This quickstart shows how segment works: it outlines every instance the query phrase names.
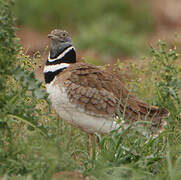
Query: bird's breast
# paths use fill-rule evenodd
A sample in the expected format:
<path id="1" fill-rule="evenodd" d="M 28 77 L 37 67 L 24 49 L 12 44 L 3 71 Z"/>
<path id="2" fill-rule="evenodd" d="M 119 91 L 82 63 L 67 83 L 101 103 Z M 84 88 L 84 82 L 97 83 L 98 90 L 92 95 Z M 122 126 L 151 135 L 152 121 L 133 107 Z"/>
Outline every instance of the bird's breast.
<path id="1" fill-rule="evenodd" d="M 114 129 L 118 127 L 118 125 L 114 122 L 112 118 L 108 117 L 109 118 L 101 117 L 97 117 L 93 115 L 86 113 L 86 111 L 82 108 L 75 104 L 72 104 L 66 92 L 66 90 L 64 86 L 59 84 L 53 83 L 56 81 L 56 77 L 55 80 L 51 82 L 52 83 L 46 85 L 47 91 L 49 93 L 49 97 L 51 101 L 54 108 L 61 118 L 74 126 L 79 128 L 88 133 L 96 133 L 94 132 L 101 133 L 107 133 Z"/>

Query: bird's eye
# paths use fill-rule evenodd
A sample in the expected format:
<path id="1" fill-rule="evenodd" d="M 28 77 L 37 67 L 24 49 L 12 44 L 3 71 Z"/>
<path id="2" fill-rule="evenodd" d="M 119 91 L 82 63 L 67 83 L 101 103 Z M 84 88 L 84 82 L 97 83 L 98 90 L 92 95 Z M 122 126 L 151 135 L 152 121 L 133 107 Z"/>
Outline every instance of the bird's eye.
<path id="1" fill-rule="evenodd" d="M 66 33 L 62 33 L 62 37 L 65 37 L 66 35 Z"/>

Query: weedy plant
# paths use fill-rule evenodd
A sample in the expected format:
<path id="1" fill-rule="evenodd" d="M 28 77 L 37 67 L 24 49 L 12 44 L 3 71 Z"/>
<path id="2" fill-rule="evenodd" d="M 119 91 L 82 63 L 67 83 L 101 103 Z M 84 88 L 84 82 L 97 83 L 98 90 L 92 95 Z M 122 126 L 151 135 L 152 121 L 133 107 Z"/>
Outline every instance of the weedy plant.
<path id="1" fill-rule="evenodd" d="M 19 155 L 20 155 L 18 151 L 15 154 L 15 146 L 16 138 L 21 134 L 20 130 L 24 131 L 27 127 L 30 130 L 36 129 L 45 135 L 46 134 L 46 130 L 39 121 L 44 113 L 37 107 L 37 103 L 41 103 L 46 100 L 47 95 L 45 91 L 41 90 L 41 83 L 35 79 L 34 73 L 30 71 L 25 69 L 22 62 L 21 62 L 23 58 L 17 58 L 18 54 L 20 50 L 20 47 L 15 36 L 14 20 L 13 16 L 11 12 L 11 2 L 1 1 L 0 4 L 0 17 L 1 21 L 0 26 L 0 153 L 0 159 L 1 163 L 0 174 L 7 171 L 17 171 L 18 167 L 15 165 Z"/>
<path id="2" fill-rule="evenodd" d="M 163 41 L 159 41 L 157 45 L 159 49 L 156 49 L 152 47 L 151 50 L 151 54 L 153 57 L 151 62 L 150 63 L 150 69 L 153 73 L 152 74 L 152 78 L 156 88 L 155 95 L 156 95 L 156 99 L 155 101 L 156 105 L 160 105 L 164 107 L 166 107 L 175 115 L 179 115 L 180 110 L 180 102 L 179 91 L 181 88 L 181 83 L 180 76 L 181 68 L 177 67 L 175 63 L 179 55 L 176 51 L 176 47 L 174 47 L 174 49 L 168 47 L 168 45 Z"/>

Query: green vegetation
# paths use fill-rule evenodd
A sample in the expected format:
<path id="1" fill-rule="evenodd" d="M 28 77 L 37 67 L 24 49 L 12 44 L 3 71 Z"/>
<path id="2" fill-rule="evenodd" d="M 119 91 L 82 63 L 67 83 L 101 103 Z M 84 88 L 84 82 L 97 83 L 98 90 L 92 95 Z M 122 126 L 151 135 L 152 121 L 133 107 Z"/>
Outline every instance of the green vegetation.
<path id="1" fill-rule="evenodd" d="M 18 137 L 21 138 L 26 135 L 26 130 L 31 130 L 35 129 L 45 135 L 46 129 L 37 121 L 41 120 L 44 113 L 41 109 L 37 107 L 37 103 L 41 103 L 41 101 L 45 101 L 47 96 L 45 92 L 40 89 L 41 83 L 36 80 L 33 72 L 25 70 L 23 61 L 27 58 L 22 56 L 18 59 L 18 54 L 20 50 L 20 47 L 15 37 L 14 19 L 11 12 L 11 8 L 10 3 L 0 2 L 0 21 L 1 19 L 0 28 L 0 153 L 0 174 L 11 172 L 14 173 L 23 172 L 23 167 L 18 167 L 18 160 L 22 159 L 21 154 L 24 148 L 22 145 L 18 150 L 16 146 L 19 140 Z"/>
<path id="2" fill-rule="evenodd" d="M 150 34 L 153 29 L 152 24 L 152 19 L 148 2 L 140 1 L 141 5 L 136 5 L 130 0 L 112 1 L 98 0 L 100 1 L 94 0 L 89 1 L 77 0 L 76 2 L 73 0 L 61 0 L 63 1 L 55 0 L 51 1 L 37 0 L 26 1 L 22 0 L 16 0 L 15 8 L 18 19 L 19 24 L 25 25 L 29 25 L 41 30 L 45 31 L 49 31 L 53 28 L 62 28 L 76 33 L 75 37 L 76 47 L 78 46 L 80 49 L 85 50 L 89 49 L 98 51 L 99 54 L 110 55 L 118 56 L 119 55 L 125 56 L 136 55 L 145 50 L 145 46 L 144 41 Z"/>
<path id="3" fill-rule="evenodd" d="M 143 179 L 176 180 L 181 178 L 181 154 L 180 150 L 181 146 L 181 119 L 180 95 L 181 91 L 180 82 L 181 71 L 178 65 L 176 48 L 172 49 L 164 42 L 158 42 L 158 47 L 151 49 L 151 58 L 145 60 L 144 67 L 133 64 L 129 65 L 130 71 L 133 77 L 131 82 L 128 85 L 139 97 L 150 103 L 164 107 L 171 111 L 171 116 L 167 119 L 168 124 L 165 130 L 155 139 L 146 137 L 142 135 L 142 129 L 136 125 L 132 128 L 123 128 L 121 133 L 114 132 L 105 136 L 97 135 L 100 141 L 100 149 L 101 153 L 96 151 L 92 160 L 87 150 L 87 135 L 79 130 L 72 127 L 58 117 L 54 111 L 50 113 L 46 94 L 43 90 L 42 84 L 36 80 L 31 70 L 34 66 L 37 56 L 34 60 L 23 54 L 15 36 L 14 21 L 11 9 L 13 7 L 5 0 L 0 1 L 0 108 L 0 175 L 3 179 L 26 180 L 24 179 L 37 180 L 50 180 L 57 172 L 64 171 L 78 171 L 92 179 L 117 180 L 123 179 L 130 180 Z M 121 69 L 123 64 L 118 63 Z"/>

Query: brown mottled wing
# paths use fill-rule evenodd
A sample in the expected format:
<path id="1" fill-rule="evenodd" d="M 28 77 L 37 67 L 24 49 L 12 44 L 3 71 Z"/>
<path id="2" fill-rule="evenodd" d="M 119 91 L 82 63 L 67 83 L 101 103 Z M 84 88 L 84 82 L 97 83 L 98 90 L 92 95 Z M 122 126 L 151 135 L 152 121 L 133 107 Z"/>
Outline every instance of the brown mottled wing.
<path id="1" fill-rule="evenodd" d="M 69 98 L 71 102 L 75 104 L 79 107 L 83 108 L 86 112 L 96 116 L 105 117 L 114 117 L 117 112 L 117 106 L 119 99 L 115 96 L 111 90 L 112 88 L 112 80 L 108 78 L 110 77 L 105 76 L 103 72 L 99 69 L 94 66 L 84 63 L 75 63 L 77 64 L 71 66 L 62 74 L 65 78 L 64 85 L 66 88 L 67 93 Z"/>
<path id="2" fill-rule="evenodd" d="M 97 116 L 106 116 L 104 117 L 110 116 L 115 117 L 118 113 L 118 109 L 124 117 L 133 121 L 140 120 L 145 120 L 145 116 L 150 120 L 155 120 L 156 124 L 164 117 L 168 115 L 168 111 L 162 108 L 151 106 L 139 100 L 127 90 L 119 79 L 114 75 L 110 73 L 102 71 L 98 68 L 92 65 L 84 63 L 76 63 L 68 68 L 61 76 L 64 77 L 64 85 L 66 86 L 66 90 L 71 102 L 85 109 L 86 112 Z"/>

